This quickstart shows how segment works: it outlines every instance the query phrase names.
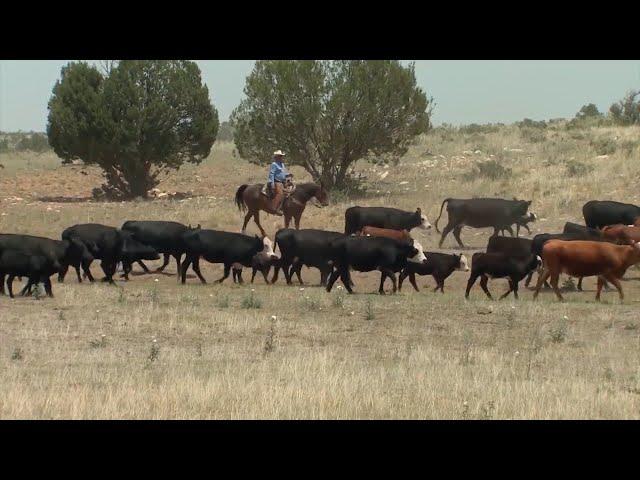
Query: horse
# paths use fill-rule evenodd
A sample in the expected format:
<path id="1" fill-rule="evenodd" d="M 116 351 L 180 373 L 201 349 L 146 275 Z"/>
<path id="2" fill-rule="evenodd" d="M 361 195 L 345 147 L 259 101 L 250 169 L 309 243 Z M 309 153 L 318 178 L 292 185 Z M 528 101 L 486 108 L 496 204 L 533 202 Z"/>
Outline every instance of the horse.
<path id="1" fill-rule="evenodd" d="M 314 196 L 322 206 L 327 206 L 329 202 L 328 192 L 324 188 L 322 181 L 318 184 L 314 183 L 303 183 L 296 185 L 295 189 L 288 198 L 286 198 L 282 207 L 285 223 L 285 228 L 288 228 L 292 217 L 294 220 L 296 229 L 300 229 L 300 219 L 308 201 Z M 262 210 L 273 215 L 277 215 L 272 206 L 272 200 L 261 193 L 263 184 L 252 184 L 254 185 L 243 184 L 237 190 L 235 196 L 235 202 L 240 211 L 247 211 L 241 231 L 244 235 L 247 224 L 252 215 L 263 237 L 267 235 L 260 224 L 259 217 L 259 211 Z"/>

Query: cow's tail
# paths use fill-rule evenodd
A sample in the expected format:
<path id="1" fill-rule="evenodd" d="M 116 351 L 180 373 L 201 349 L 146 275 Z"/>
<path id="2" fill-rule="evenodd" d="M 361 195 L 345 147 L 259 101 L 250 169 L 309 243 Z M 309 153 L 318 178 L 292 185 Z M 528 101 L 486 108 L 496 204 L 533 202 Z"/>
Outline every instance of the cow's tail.
<path id="1" fill-rule="evenodd" d="M 444 205 L 452 199 L 450 198 L 448 198 L 444 200 L 441 206 L 440 213 L 438 217 L 435 222 L 435 224 L 436 232 L 441 233 L 438 228 L 438 222 L 441 217 Z"/>
<path id="2" fill-rule="evenodd" d="M 235 202 L 237 206 L 240 211 L 246 211 L 246 206 L 242 197 L 244 192 L 248 186 L 247 184 L 242 184 L 237 190 L 235 196 Z"/>

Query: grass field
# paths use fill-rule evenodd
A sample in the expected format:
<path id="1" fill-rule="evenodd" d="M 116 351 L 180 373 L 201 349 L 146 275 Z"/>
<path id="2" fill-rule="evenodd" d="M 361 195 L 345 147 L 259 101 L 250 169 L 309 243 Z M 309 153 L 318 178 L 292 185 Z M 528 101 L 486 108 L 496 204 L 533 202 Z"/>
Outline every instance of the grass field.
<path id="1" fill-rule="evenodd" d="M 77 282 L 71 273 L 63 285 L 53 283 L 55 299 L 0 298 L 0 418 L 454 418 L 640 418 L 640 271 L 630 268 L 623 285 L 627 300 L 621 305 L 616 293 L 604 293 L 601 305 L 594 301 L 595 279 L 585 279 L 585 292 L 568 292 L 562 305 L 547 291 L 534 303 L 531 292 L 522 289 L 520 301 L 489 302 L 476 284 L 468 302 L 463 299 L 468 274 L 456 272 L 446 281 L 444 294 L 430 292 L 435 285 L 431 277 L 419 278 L 419 294 L 406 282 L 401 294 L 378 296 L 379 273 L 354 274 L 357 295 L 349 296 L 337 288 L 329 294 L 320 288 L 317 270 L 302 270 L 306 286 L 265 285 L 259 275 L 254 285 L 202 285 L 190 274 L 186 285 L 177 285 L 173 262 L 165 274 L 137 275 L 115 286 Z M 413 210 L 420 205 L 433 224 L 445 197 L 497 196 L 533 200 L 532 209 L 539 217 L 531 234 L 561 229 L 565 221 L 581 221 L 581 204 L 590 199 L 610 199 L 640 204 L 639 180 L 640 128 L 567 129 L 561 122 L 543 130 L 505 126 L 492 131 L 462 133 L 441 128 L 420 139 L 396 168 L 362 163 L 356 167 L 366 178 L 368 191 L 359 198 L 335 197 L 328 208 L 307 207 L 301 227 L 343 230 L 344 209 L 352 205 L 388 205 Z M 129 219 L 165 219 L 234 231 L 241 229 L 242 217 L 233 203 L 234 190 L 242 183 L 262 181 L 267 172 L 234 157 L 231 144 L 217 144 L 208 159 L 199 166 L 186 166 L 162 182 L 160 190 L 192 193 L 188 199 L 114 203 L 86 201 L 101 181 L 99 171 L 81 166 L 61 166 L 54 155 L 2 154 L 0 163 L 0 231 L 58 237 L 63 229 L 76 223 L 97 222 L 117 226 Z M 491 230 L 463 229 L 466 256 L 484 248 Z M 439 235 L 415 233 L 426 250 L 437 250 Z M 282 219 L 262 214 L 263 225 L 271 237 L 282 224 Z M 202 272 L 210 282 L 221 275 L 222 266 L 205 265 Z M 506 290 L 506 280 L 493 280 L 488 286 L 495 295 Z M 448 237 L 443 252 L 458 252 L 453 237 Z M 309 178 L 302 170 L 293 168 L 298 182 Z M 92 272 L 102 277 L 97 261 Z"/>

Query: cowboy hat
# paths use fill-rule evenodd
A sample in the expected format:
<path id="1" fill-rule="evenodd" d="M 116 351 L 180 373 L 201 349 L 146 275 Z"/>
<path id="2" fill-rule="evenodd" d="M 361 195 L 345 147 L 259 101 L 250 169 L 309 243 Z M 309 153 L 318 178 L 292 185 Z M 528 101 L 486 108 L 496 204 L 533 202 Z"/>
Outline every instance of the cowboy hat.
<path id="1" fill-rule="evenodd" d="M 285 153 L 280 150 L 278 150 L 273 153 L 273 156 L 285 156 Z"/>

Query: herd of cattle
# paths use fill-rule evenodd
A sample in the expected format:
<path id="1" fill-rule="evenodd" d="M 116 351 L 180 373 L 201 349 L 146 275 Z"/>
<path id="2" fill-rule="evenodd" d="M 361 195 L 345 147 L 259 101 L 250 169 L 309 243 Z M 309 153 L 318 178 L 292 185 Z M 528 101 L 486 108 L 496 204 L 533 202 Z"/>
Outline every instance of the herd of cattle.
<path id="1" fill-rule="evenodd" d="M 527 224 L 537 219 L 528 209 L 531 201 L 479 198 L 475 199 L 446 199 L 442 204 L 436 226 L 446 203 L 448 220 L 439 243 L 441 247 L 448 233 L 452 232 L 458 244 L 463 247 L 460 235 L 463 226 L 495 229 L 484 252 L 474 253 L 470 269 L 465 255 L 424 252 L 422 246 L 409 234 L 413 228 L 429 230 L 432 226 L 419 208 L 414 212 L 382 207 L 351 207 L 346 210 L 344 232 L 309 229 L 282 229 L 277 232 L 273 244 L 269 238 L 193 227 L 170 221 L 127 221 L 119 228 L 97 224 L 79 224 L 63 230 L 60 240 L 17 234 L 0 234 L 0 294 L 4 294 L 5 276 L 9 295 L 13 297 L 12 283 L 15 277 L 26 277 L 28 281 L 20 293 L 29 295 L 36 283 L 44 283 L 46 294 L 53 297 L 50 277 L 58 273 L 58 282 L 63 282 L 69 267 L 74 266 L 79 283 L 85 277 L 94 282 L 89 266 L 95 260 L 100 260 L 105 282 L 113 283 L 118 263 L 122 266 L 126 280 L 136 262 L 148 273 L 144 260 L 158 260 L 164 254 L 163 270 L 173 256 L 176 261 L 178 282 L 184 283 L 190 266 L 202 283 L 207 283 L 200 270 L 200 260 L 224 264 L 224 274 L 217 282 L 222 283 L 232 272 L 234 281 L 242 283 L 242 267 L 252 268 L 252 283 L 259 270 L 267 283 L 275 283 L 282 269 L 287 283 L 291 285 L 294 272 L 302 285 L 301 268 L 305 266 L 319 269 L 323 286 L 330 292 L 338 277 L 350 294 L 354 285 L 349 271 L 369 272 L 376 270 L 381 272 L 379 291 L 383 295 L 385 279 L 390 278 L 395 293 L 407 277 L 417 291 L 416 275 L 432 275 L 436 282 L 435 291 L 444 292 L 444 281 L 455 271 L 470 271 L 465 297 L 479 277 L 481 289 L 492 299 L 486 284 L 490 278 L 508 278 L 510 288 L 501 298 L 512 292 L 518 299 L 518 285 L 524 278 L 528 287 L 534 272 L 539 272 L 534 299 L 548 279 L 560 301 L 562 296 L 558 288 L 559 274 L 564 273 L 580 278 L 578 289 L 584 276 L 598 276 L 597 300 L 602 288 L 608 281 L 617 288 L 622 300 L 623 295 L 619 280 L 630 266 L 640 261 L 640 207 L 611 201 L 589 201 L 583 207 L 585 225 L 566 223 L 563 233 L 542 233 L 531 239 L 514 237 L 512 226 L 528 228 Z M 273 267 L 274 272 L 270 282 L 267 276 Z M 497 235 L 507 230 L 511 237 Z"/>

